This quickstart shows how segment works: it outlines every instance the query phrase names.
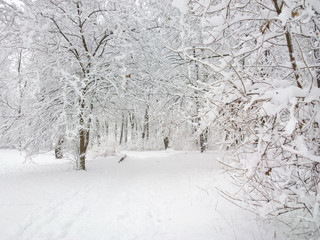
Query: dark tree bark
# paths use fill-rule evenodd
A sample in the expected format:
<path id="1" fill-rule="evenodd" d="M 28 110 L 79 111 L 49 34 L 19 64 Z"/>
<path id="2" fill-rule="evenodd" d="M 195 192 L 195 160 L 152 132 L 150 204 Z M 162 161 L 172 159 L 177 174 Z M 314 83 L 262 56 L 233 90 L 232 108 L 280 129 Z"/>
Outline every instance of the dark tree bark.
<path id="1" fill-rule="evenodd" d="M 108 140 L 109 134 L 109 124 L 107 120 L 105 123 L 105 129 L 106 137 Z"/>
<path id="2" fill-rule="evenodd" d="M 86 146 L 87 148 L 85 141 L 85 137 L 86 139 L 85 134 L 86 136 L 84 129 L 81 129 L 79 132 L 80 145 L 79 149 L 80 157 L 80 162 L 78 168 L 78 170 L 86 170 L 85 164 L 86 154 Z"/>
<path id="3" fill-rule="evenodd" d="M 125 125 L 124 114 L 122 113 L 121 127 L 120 132 L 120 138 L 119 143 L 121 146 L 123 138 L 124 134 L 124 129 Z"/>
<path id="4" fill-rule="evenodd" d="M 64 137 L 62 137 L 64 136 L 60 137 L 57 144 L 55 148 L 55 158 L 58 159 L 62 159 L 63 157 L 62 145 L 64 142 Z"/>
<path id="5" fill-rule="evenodd" d="M 199 138 L 200 144 L 200 150 L 202 154 L 207 148 L 208 133 L 208 129 L 207 128 L 200 134 Z"/>
<path id="6" fill-rule="evenodd" d="M 83 98 L 80 102 L 80 109 L 79 122 L 80 126 L 79 131 L 79 142 L 80 140 L 79 149 L 79 155 L 80 161 L 78 166 L 78 170 L 86 170 L 86 156 L 87 148 L 89 144 L 89 136 L 90 132 L 91 118 L 88 119 L 87 126 L 84 120 L 85 108 L 85 101 Z M 85 91 L 84 90 L 83 95 L 85 95 Z M 91 106 L 91 111 L 92 109 L 92 104 Z"/>
<path id="7" fill-rule="evenodd" d="M 18 75 L 19 93 L 19 104 L 18 113 L 19 119 L 22 115 L 22 101 L 23 97 L 22 86 L 21 69 L 22 61 L 22 51 L 20 51 L 18 57 L 18 67 L 17 72 L 18 70 Z M 21 130 L 19 130 L 19 138 L 18 143 L 19 141 L 19 148 L 21 152 L 22 147 L 22 143 Z"/>
<path id="8" fill-rule="evenodd" d="M 114 134 L 115 138 L 115 142 L 117 142 L 117 129 L 118 127 L 116 122 L 115 124 L 114 132 L 115 136 Z"/>
<path id="9" fill-rule="evenodd" d="M 126 114 L 125 118 L 124 133 L 124 142 L 127 142 L 128 140 L 128 118 Z"/>
<path id="10" fill-rule="evenodd" d="M 296 62 L 294 55 L 293 45 L 291 36 L 288 30 L 286 30 L 285 34 L 288 51 L 291 64 L 294 74 L 297 86 L 300 88 L 302 88 L 302 86 L 299 80 L 299 76 Z M 279 5 L 279 2 L 276 0 L 272 0 L 276 10 L 276 11 L 279 16 L 282 12 L 282 6 L 284 5 Z"/>
<path id="11" fill-rule="evenodd" d="M 165 136 L 164 141 L 165 150 L 168 149 L 169 145 L 169 139 L 170 138 L 166 137 Z"/>
<path id="12" fill-rule="evenodd" d="M 101 139 L 100 130 L 101 132 L 100 127 L 100 123 L 98 119 L 96 119 L 96 124 L 97 132 L 96 136 L 97 138 L 97 144 L 100 148 L 101 144 Z"/>
<path id="13" fill-rule="evenodd" d="M 144 123 L 144 124 L 142 136 L 142 139 L 145 139 L 145 137 L 148 141 L 149 137 L 149 106 L 148 104 L 145 112 Z"/>
<path id="14" fill-rule="evenodd" d="M 134 140 L 136 137 L 135 121 L 135 117 L 134 113 L 133 113 L 129 115 L 130 124 L 131 128 L 131 140 Z"/>
<path id="15" fill-rule="evenodd" d="M 316 62 L 319 66 L 320 62 L 320 51 L 319 49 L 315 49 L 314 52 L 314 57 L 316 61 Z M 316 70 L 316 75 L 317 87 L 320 88 L 320 67 L 317 67 Z"/>

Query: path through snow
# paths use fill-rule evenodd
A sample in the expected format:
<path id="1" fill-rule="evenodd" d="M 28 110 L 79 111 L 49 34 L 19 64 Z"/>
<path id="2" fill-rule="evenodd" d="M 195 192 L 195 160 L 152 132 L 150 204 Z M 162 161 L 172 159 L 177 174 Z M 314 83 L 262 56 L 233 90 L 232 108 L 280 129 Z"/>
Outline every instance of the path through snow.
<path id="1" fill-rule="evenodd" d="M 236 207 L 217 194 L 216 187 L 230 188 L 225 175 L 221 174 L 217 161 L 217 153 L 208 153 L 204 154 L 175 152 L 128 152 L 125 160 L 118 164 L 119 156 L 102 159 L 88 161 L 87 166 L 88 171 L 74 171 L 71 165 L 59 160 L 55 160 L 52 154 L 41 155 L 35 159 L 37 165 L 21 164 L 22 159 L 18 152 L 13 150 L 0 150 L 0 157 L 0 226 L 0 240 L 7 240 L 110 240 L 129 240 L 133 239 L 144 240 L 228 240 L 273 239 L 275 229 L 255 220 L 255 216 Z"/>

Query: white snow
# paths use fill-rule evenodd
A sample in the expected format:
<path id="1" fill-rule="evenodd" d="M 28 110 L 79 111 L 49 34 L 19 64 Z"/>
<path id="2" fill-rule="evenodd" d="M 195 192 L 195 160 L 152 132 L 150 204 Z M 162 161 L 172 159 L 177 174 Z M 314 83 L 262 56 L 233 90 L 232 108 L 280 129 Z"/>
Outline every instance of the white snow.
<path id="1" fill-rule="evenodd" d="M 0 150 L 0 239 L 10 240 L 51 240 L 55 239 L 64 240 L 86 240 L 90 239 L 99 240 L 161 239 L 170 240 L 207 240 L 211 239 L 224 240 L 274 239 L 275 227 L 256 220 L 256 216 L 239 208 L 222 198 L 217 192 L 216 187 L 227 190 L 232 189 L 227 177 L 220 169 L 217 160 L 219 153 L 202 153 L 166 151 L 158 152 L 125 152 L 127 158 L 118 164 L 119 156 L 108 157 L 104 159 L 91 160 L 87 162 L 87 171 L 74 171 L 72 165 L 62 160 L 55 160 L 53 154 L 42 154 L 33 160 L 38 164 L 22 164 L 23 156 L 14 150 Z M 278 238 L 280 233 L 276 232 Z"/>
<path id="2" fill-rule="evenodd" d="M 185 14 L 188 10 L 188 0 L 173 0 L 172 2 L 172 6 L 173 6 L 179 9 L 179 10 L 181 14 Z"/>
<path id="3" fill-rule="evenodd" d="M 307 2 L 307 5 L 310 4 L 318 14 L 320 11 L 320 5 L 319 0 L 309 0 L 305 2 Z"/>
<path id="4" fill-rule="evenodd" d="M 282 22 L 282 26 L 285 26 L 287 22 L 290 19 L 291 15 L 291 11 L 293 10 L 289 9 L 285 4 L 281 12 L 281 13 L 278 17 L 278 19 Z"/>

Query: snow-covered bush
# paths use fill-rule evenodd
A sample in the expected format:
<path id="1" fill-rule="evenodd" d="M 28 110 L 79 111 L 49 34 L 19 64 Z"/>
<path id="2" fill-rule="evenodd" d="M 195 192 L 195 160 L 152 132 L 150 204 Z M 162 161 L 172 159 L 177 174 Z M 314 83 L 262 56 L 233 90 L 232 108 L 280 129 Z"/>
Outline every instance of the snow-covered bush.
<path id="1" fill-rule="evenodd" d="M 320 151 L 320 133 L 319 129 L 320 115 L 319 67 L 319 6 L 313 1 L 290 0 L 286 1 L 267 0 L 247 1 L 194 0 L 189 2 L 189 13 L 202 22 L 203 41 L 195 47 L 202 51 L 203 55 L 195 57 L 191 54 L 194 47 L 183 47 L 176 52 L 211 69 L 217 79 L 215 83 L 208 84 L 206 96 L 211 105 L 203 107 L 203 112 L 211 113 L 211 117 L 206 116 L 220 133 L 221 141 L 225 141 L 225 147 L 231 160 L 223 163 L 239 188 L 236 193 L 226 193 L 221 188 L 221 193 L 230 200 L 264 217 L 278 220 L 288 225 L 292 234 L 299 234 L 315 238 L 319 235 L 320 217 L 319 213 L 320 195 L 320 177 L 319 173 Z"/>
<path id="2" fill-rule="evenodd" d="M 320 218 L 319 211 L 320 196 L 319 192 L 320 170 L 319 165 L 320 159 L 319 136 L 320 132 L 318 126 L 320 119 L 319 111 L 320 107 L 319 97 L 320 91 L 315 88 L 310 92 L 308 88 L 304 89 L 291 86 L 283 88 L 270 89 L 253 99 L 232 115 L 236 128 L 230 128 L 235 140 L 242 145 L 231 149 L 233 156 L 233 161 L 225 167 L 231 172 L 235 184 L 239 186 L 239 191 L 234 195 L 223 193 L 231 200 L 240 202 L 242 206 L 266 218 L 276 218 L 289 225 L 292 229 L 292 233 L 297 234 L 307 233 L 312 235 L 318 234 Z M 245 136 L 240 136 L 242 132 L 246 132 Z"/>

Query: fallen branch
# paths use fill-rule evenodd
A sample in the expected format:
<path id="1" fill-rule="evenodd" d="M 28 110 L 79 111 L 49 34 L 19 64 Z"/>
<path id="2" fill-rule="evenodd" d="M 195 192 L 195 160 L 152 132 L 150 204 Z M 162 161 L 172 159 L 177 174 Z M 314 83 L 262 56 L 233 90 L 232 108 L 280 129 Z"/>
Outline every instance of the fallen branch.
<path id="1" fill-rule="evenodd" d="M 123 161 L 127 156 L 128 155 L 124 155 L 123 158 L 122 156 L 118 162 L 119 163 Z"/>

